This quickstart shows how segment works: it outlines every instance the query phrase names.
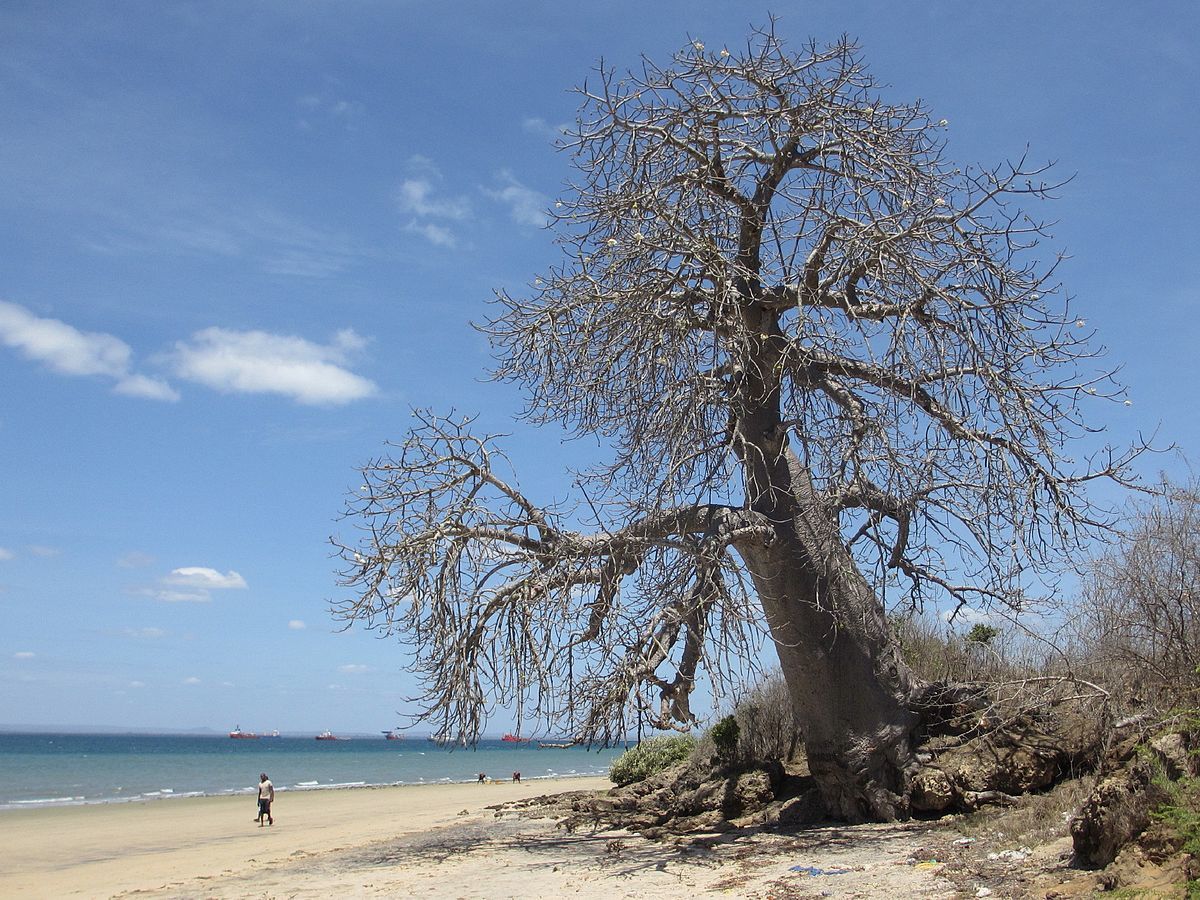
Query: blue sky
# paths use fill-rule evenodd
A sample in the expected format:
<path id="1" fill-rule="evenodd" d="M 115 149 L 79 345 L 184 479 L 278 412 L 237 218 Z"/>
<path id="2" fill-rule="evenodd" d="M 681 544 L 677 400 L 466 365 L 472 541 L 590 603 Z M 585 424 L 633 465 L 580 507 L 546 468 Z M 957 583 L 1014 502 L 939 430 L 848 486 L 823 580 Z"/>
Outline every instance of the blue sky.
<path id="1" fill-rule="evenodd" d="M 495 287 L 517 291 L 556 258 L 543 216 L 570 171 L 552 138 L 576 110 L 571 93 L 600 57 L 622 68 L 644 53 L 661 60 L 690 39 L 739 45 L 769 8 L 728 2 L 488 3 L 344 2 L 7 2 L 0 12 L 0 724 L 371 731 L 394 725 L 410 691 L 396 646 L 357 629 L 339 633 L 327 605 L 340 595 L 328 541 L 359 466 L 404 432 L 412 405 L 477 412 L 488 431 L 515 431 L 511 452 L 534 496 L 563 491 L 562 469 L 577 448 L 510 423 L 521 402 L 511 388 L 482 383 L 488 349 L 471 327 Z M 1200 12 L 1192 2 L 792 3 L 775 7 L 781 32 L 795 42 L 855 35 L 892 101 L 923 98 L 949 125 L 949 154 L 964 163 L 997 162 L 1025 151 L 1075 177 L 1049 210 L 1074 304 L 1120 367 L 1133 403 L 1094 411 L 1116 440 L 1154 431 L 1195 459 L 1200 432 L 1193 409 L 1197 378 L 1198 189 Z M 1185 456 L 1168 453 L 1146 464 L 1186 477 Z"/>

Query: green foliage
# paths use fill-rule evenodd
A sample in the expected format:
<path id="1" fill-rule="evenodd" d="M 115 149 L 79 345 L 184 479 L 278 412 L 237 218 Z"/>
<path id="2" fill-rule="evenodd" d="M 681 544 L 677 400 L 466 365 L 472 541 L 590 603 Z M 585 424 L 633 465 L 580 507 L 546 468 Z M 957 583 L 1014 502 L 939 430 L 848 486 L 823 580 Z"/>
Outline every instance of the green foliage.
<path id="1" fill-rule="evenodd" d="M 695 745 L 695 739 L 689 735 L 663 735 L 650 738 L 625 752 L 613 763 L 608 776 L 618 787 L 641 781 L 687 759 Z"/>
<path id="2" fill-rule="evenodd" d="M 723 760 L 732 760 L 737 754 L 740 733 L 740 729 L 737 719 L 733 714 L 722 719 L 713 726 L 710 733 L 718 756 Z"/>
<path id="3" fill-rule="evenodd" d="M 1196 859 L 1200 859 L 1200 778 L 1185 778 L 1167 785 L 1169 797 L 1158 809 L 1151 813 L 1153 819 L 1166 825 L 1182 842 L 1182 850 Z M 1190 900 L 1200 900 L 1200 879 L 1190 879 L 1186 885 L 1186 897 Z"/>
<path id="4" fill-rule="evenodd" d="M 968 643 L 974 643 L 984 645 L 989 645 L 994 639 L 1000 635 L 1000 630 L 993 626 L 982 623 L 976 623 L 965 636 Z"/>
<path id="5" fill-rule="evenodd" d="M 1200 778 L 1185 778 L 1172 782 L 1158 782 L 1166 790 L 1169 798 L 1155 811 L 1151 814 L 1152 818 L 1167 825 L 1182 841 L 1182 850 L 1200 859 Z"/>

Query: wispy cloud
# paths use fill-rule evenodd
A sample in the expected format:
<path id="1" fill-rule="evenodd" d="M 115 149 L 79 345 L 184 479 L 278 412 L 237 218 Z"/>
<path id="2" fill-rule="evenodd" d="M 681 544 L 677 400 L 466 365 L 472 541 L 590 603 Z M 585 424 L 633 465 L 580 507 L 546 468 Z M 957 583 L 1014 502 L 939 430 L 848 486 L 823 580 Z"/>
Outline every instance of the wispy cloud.
<path id="1" fill-rule="evenodd" d="M 370 668 L 366 665 L 362 664 L 346 664 L 338 667 L 338 671 L 345 674 L 359 674 L 367 672 Z"/>
<path id="2" fill-rule="evenodd" d="M 15 653 L 14 654 L 14 658 L 23 660 L 35 658 L 36 654 L 30 651 L 20 651 Z"/>
<path id="3" fill-rule="evenodd" d="M 534 227 L 544 227 L 548 222 L 547 210 L 551 201 L 547 196 L 520 183 L 510 171 L 504 170 L 498 174 L 499 188 L 483 190 L 486 195 L 508 207 L 510 218 L 519 224 Z"/>
<path id="4" fill-rule="evenodd" d="M 331 90 L 327 90 L 303 95 L 297 98 L 296 107 L 301 111 L 296 123 L 301 130 L 310 131 L 323 122 L 331 122 L 352 130 L 366 109 L 361 102 L 348 99 Z"/>
<path id="5" fill-rule="evenodd" d="M 147 567 L 155 562 L 155 558 L 149 554 L 139 551 L 132 551 L 127 553 L 117 560 L 117 565 L 122 568 L 143 568 Z"/>
<path id="6" fill-rule="evenodd" d="M 303 620 L 294 619 L 289 621 L 287 627 L 291 630 L 305 630 L 307 626 Z"/>
<path id="7" fill-rule="evenodd" d="M 9 549 L 4 547 L 0 547 L 0 561 L 15 559 L 15 554 Z"/>
<path id="8" fill-rule="evenodd" d="M 457 246 L 457 237 L 447 223 L 465 221 L 471 215 L 471 204 L 465 197 L 448 195 L 441 191 L 442 176 L 436 165 L 429 158 L 417 155 L 410 158 L 407 163 L 411 175 L 400 182 L 395 194 L 395 201 L 400 212 L 412 217 L 406 226 L 407 231 L 420 235 L 436 246 L 447 247 Z"/>
<path id="9" fill-rule="evenodd" d="M 313 226 L 269 206 L 245 207 L 231 201 L 216 210 L 203 203 L 177 210 L 154 211 L 103 222 L 97 232 L 84 240 L 85 247 L 93 252 L 111 256 L 167 254 L 220 257 L 231 260 L 241 260 L 271 274 L 309 278 L 326 278 L 342 272 L 375 253 L 345 234 Z"/>
<path id="10" fill-rule="evenodd" d="M 557 140 L 567 133 L 570 126 L 566 123 L 554 125 L 550 124 L 543 117 L 526 117 L 522 122 L 522 127 L 524 131 L 552 140 Z"/>
<path id="11" fill-rule="evenodd" d="M 128 344 L 113 335 L 100 332 L 85 332 L 57 319 L 40 317 L 14 302 L 0 301 L 0 342 L 15 349 L 28 359 L 39 362 L 55 373 L 70 376 L 110 378 L 114 383 L 114 391 L 124 395 L 156 400 L 177 401 L 179 394 L 165 381 L 136 373 L 132 368 L 132 351 Z"/>
<path id="12" fill-rule="evenodd" d="M 42 558 L 53 558 L 59 556 L 62 552 L 60 548 L 43 545 L 31 545 L 26 548 L 31 555 Z"/>
<path id="13" fill-rule="evenodd" d="M 202 681 L 199 677 L 191 676 L 184 679 L 183 682 L 186 685 L 198 685 L 202 683 Z"/>
<path id="14" fill-rule="evenodd" d="M 189 340 L 176 343 L 172 359 L 177 376 L 226 393 L 245 394 L 278 394 L 308 405 L 338 405 L 369 397 L 377 392 L 377 386 L 371 381 L 355 374 L 344 367 L 348 356 L 365 345 L 365 340 L 350 329 L 339 331 L 330 344 L 317 344 L 302 338 L 259 331 L 240 331 L 211 327 L 193 334 Z"/>
<path id="15" fill-rule="evenodd" d="M 419 224 L 411 221 L 404 229 L 409 232 L 419 234 L 436 246 L 451 248 L 457 246 L 457 238 L 449 228 L 433 223 Z"/>
<path id="16" fill-rule="evenodd" d="M 418 177 L 403 180 L 396 192 L 396 200 L 401 211 L 423 217 L 447 219 L 456 221 L 466 219 L 470 212 L 470 206 L 465 198 L 438 196 L 436 186 L 427 178 Z"/>
<path id="17" fill-rule="evenodd" d="M 178 590 L 149 588 L 141 590 L 140 593 L 165 603 L 206 603 L 211 602 L 211 594 L 203 590 Z"/>

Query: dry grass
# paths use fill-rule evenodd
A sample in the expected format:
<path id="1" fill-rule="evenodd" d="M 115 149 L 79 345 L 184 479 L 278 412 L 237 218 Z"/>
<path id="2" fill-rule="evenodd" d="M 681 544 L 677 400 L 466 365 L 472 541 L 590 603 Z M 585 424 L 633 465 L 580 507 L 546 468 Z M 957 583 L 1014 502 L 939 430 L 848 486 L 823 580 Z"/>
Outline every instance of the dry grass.
<path id="1" fill-rule="evenodd" d="M 966 836 L 984 838 L 1001 846 L 1030 847 L 1050 842 L 1069 835 L 1069 820 L 1096 786 L 1097 778 L 1091 774 L 1064 781 L 1045 794 L 1028 794 L 1019 798 L 1014 806 L 1005 808 L 989 807 L 961 818 L 954 827 Z"/>

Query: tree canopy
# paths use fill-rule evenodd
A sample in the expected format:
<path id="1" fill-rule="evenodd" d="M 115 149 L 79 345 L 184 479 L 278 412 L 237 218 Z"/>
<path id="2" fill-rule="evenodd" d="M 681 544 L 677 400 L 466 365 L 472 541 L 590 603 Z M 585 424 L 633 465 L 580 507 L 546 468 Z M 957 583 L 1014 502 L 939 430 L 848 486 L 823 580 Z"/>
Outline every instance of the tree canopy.
<path id="1" fill-rule="evenodd" d="M 593 740 L 624 735 L 633 710 L 661 727 L 693 723 L 689 695 L 701 676 L 721 687 L 768 631 L 783 657 L 825 655 L 833 634 L 861 634 L 864 666 L 899 698 L 910 695 L 877 609 L 899 601 L 1021 607 L 1031 579 L 1062 562 L 1062 553 L 1111 522 L 1087 491 L 1097 477 L 1126 483 L 1139 447 L 1072 456 L 1088 434 L 1085 400 L 1122 397 L 1056 277 L 1059 258 L 1039 248 L 1047 229 L 1027 208 L 1058 188 L 1047 167 L 1019 159 L 990 167 L 960 167 L 946 157 L 946 123 L 917 103 L 887 102 L 850 40 L 790 50 L 772 27 L 755 30 L 743 48 L 688 44 L 664 67 L 645 59 L 634 72 L 601 66 L 581 88 L 577 123 L 562 143 L 575 171 L 552 215 L 561 258 L 520 294 L 498 292 L 494 317 L 479 326 L 493 343 L 497 379 L 519 383 L 528 399 L 524 420 L 601 438 L 610 460 L 577 476 L 578 494 L 570 504 L 539 504 L 524 494 L 496 435 L 476 435 L 470 417 L 419 412 L 415 428 L 391 454 L 369 462 L 347 514 L 361 533 L 338 543 L 353 596 L 337 613 L 401 637 L 426 688 L 423 710 L 445 736 L 477 737 L 491 704 L 511 702 L 550 728 Z M 806 667 L 788 678 L 794 697 L 826 676 Z M 776 577 L 795 560 L 797 579 Z"/>

